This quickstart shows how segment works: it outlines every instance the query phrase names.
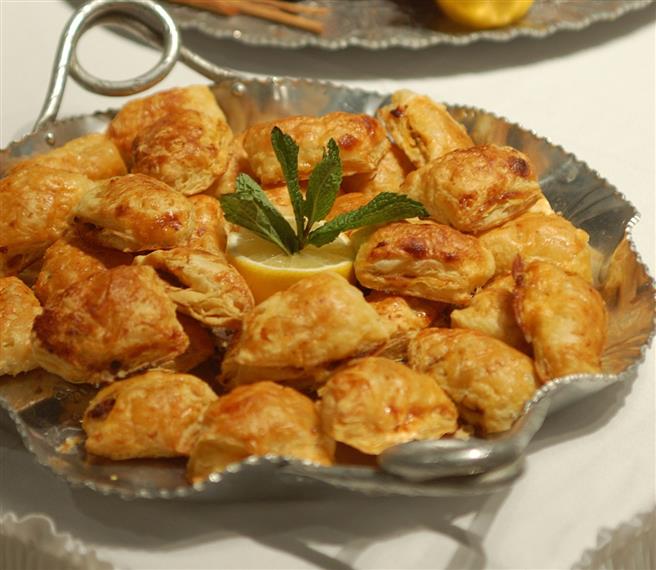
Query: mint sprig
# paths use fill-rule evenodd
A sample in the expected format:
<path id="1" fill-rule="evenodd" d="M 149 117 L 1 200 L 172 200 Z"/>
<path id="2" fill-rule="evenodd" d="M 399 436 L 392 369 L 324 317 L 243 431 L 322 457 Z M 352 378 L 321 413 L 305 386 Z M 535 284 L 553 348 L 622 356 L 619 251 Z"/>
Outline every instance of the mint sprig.
<path id="1" fill-rule="evenodd" d="M 422 204 L 402 194 L 383 192 L 358 209 L 342 214 L 314 229 L 315 224 L 324 219 L 331 209 L 336 199 L 343 175 L 339 149 L 334 140 L 330 139 L 321 160 L 310 175 L 305 199 L 302 193 L 298 173 L 298 159 L 299 147 L 293 139 L 275 126 L 271 134 L 271 142 L 286 182 L 294 214 L 296 231 L 275 207 L 257 182 L 244 173 L 239 174 L 236 181 L 236 192 L 221 196 L 220 201 L 226 220 L 250 230 L 266 240 L 275 244 L 286 253 L 291 255 L 300 251 L 309 244 L 319 247 L 334 241 L 341 232 L 370 225 L 387 223 L 413 217 L 426 217 L 428 213 Z"/>

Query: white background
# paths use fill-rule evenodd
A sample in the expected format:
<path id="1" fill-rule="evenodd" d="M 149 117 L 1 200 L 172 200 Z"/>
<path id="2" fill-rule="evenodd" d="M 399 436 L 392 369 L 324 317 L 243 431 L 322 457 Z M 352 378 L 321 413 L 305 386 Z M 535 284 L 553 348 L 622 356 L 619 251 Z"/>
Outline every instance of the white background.
<path id="1" fill-rule="evenodd" d="M 600 528 L 614 526 L 653 506 L 655 493 L 655 436 L 654 353 L 650 349 L 635 381 L 613 388 L 549 419 L 531 446 L 525 475 L 510 491 L 486 498 L 461 500 L 377 499 L 340 496 L 331 501 L 231 504 L 206 504 L 141 501 L 128 502 L 69 487 L 31 459 L 15 434 L 0 431 L 0 511 L 42 512 L 54 518 L 58 527 L 95 546 L 102 557 L 123 568 L 563 568 L 571 567 L 584 549 L 593 547 Z M 251 73 L 319 77 L 383 91 L 407 87 L 446 102 L 468 104 L 495 112 L 546 136 L 592 166 L 626 195 L 643 215 L 632 235 L 644 260 L 654 275 L 655 213 L 655 101 L 656 5 L 611 23 L 601 23 L 581 32 L 563 32 L 543 40 L 522 39 L 503 44 L 481 43 L 466 47 L 437 47 L 415 52 L 398 49 L 375 52 L 356 49 L 331 53 L 315 49 L 291 51 L 252 47 L 185 34 L 185 43 L 212 60 Z M 0 0 L 0 143 L 2 147 L 29 130 L 42 104 L 58 36 L 73 9 L 65 1 Z M 158 59 L 153 52 L 101 29 L 87 35 L 81 45 L 81 62 L 107 78 L 126 78 L 144 70 Z M 67 89 L 61 117 L 120 105 L 120 101 L 89 94 L 71 82 Z M 201 77 L 179 65 L 160 88 L 202 81 Z"/>

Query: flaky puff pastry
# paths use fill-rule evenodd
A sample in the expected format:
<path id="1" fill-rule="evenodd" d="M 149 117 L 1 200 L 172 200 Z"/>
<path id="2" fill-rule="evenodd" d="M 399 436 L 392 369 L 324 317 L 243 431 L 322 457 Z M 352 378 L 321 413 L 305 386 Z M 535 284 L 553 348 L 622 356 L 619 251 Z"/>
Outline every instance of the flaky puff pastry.
<path id="1" fill-rule="evenodd" d="M 209 406 L 205 414 L 199 436 L 190 457 L 187 473 L 189 481 L 196 482 L 205 479 L 212 473 L 222 471 L 229 465 L 252 456 L 274 455 L 303 460 L 322 465 L 332 465 L 335 443 L 321 431 L 319 416 L 312 401 L 292 388 L 283 387 L 268 380 L 237 388 Z"/>
<path id="2" fill-rule="evenodd" d="M 408 342 L 418 331 L 430 326 L 444 308 L 441 304 L 427 301 L 423 299 L 388 294 L 373 290 L 365 299 L 388 324 L 390 328 L 390 337 L 387 343 L 377 354 L 389 358 L 404 358 Z"/>
<path id="3" fill-rule="evenodd" d="M 434 378 L 455 403 L 462 418 L 482 432 L 488 434 L 507 430 L 520 415 L 524 405 L 533 395 L 538 385 L 532 359 L 499 340 L 472 330 L 430 328 L 420 332 L 410 343 L 408 350 L 408 362 L 413 369 L 428 374 Z"/>
<path id="4" fill-rule="evenodd" d="M 543 261 L 552 263 L 571 273 L 576 273 L 588 281 L 592 281 L 591 256 L 588 244 L 589 236 L 585 231 L 576 227 L 560 215 L 529 212 L 479 236 L 480 242 L 494 255 L 497 273 L 507 273 L 511 271 L 515 260 L 518 255 L 527 263 L 533 261 Z"/>
<path id="5" fill-rule="evenodd" d="M 414 371 L 402 364 L 386 358 L 370 357 L 353 361 L 337 371 L 319 391 L 321 420 L 324 431 L 334 439 L 368 454 L 377 455 L 389 447 L 409 441 L 438 438 L 456 431 L 458 414 L 454 404 L 431 376 Z"/>
<path id="6" fill-rule="evenodd" d="M 91 190 L 85 193 L 75 209 L 74 221 L 77 233 L 85 240 L 97 245 L 129 252 L 134 252 L 173 248 L 180 245 L 186 245 L 191 238 L 195 227 L 194 205 L 191 201 L 162 182 L 141 174 L 131 174 L 95 183 Z"/>
<path id="7" fill-rule="evenodd" d="M 42 304 L 46 303 L 50 297 L 61 293 L 71 285 L 101 271 L 121 265 L 128 265 L 132 263 L 132 258 L 129 254 L 105 248 L 96 247 L 86 243 L 74 236 L 68 236 L 58 240 L 46 250 L 41 268 L 38 274 L 34 289 L 35 294 Z"/>
<path id="8" fill-rule="evenodd" d="M 240 328 L 243 315 L 253 308 L 254 302 L 252 294 L 245 281 L 238 271 L 228 263 L 224 255 L 220 253 L 211 253 L 186 247 L 157 251 L 144 256 L 135 257 L 134 264 L 153 267 L 167 283 L 167 293 L 181 312 L 185 313 L 209 327 L 236 330 Z"/>
<path id="9" fill-rule="evenodd" d="M 494 273 L 494 261 L 491 254 L 479 242 L 477 238 L 462 233 L 446 225 L 429 222 L 419 223 L 397 222 L 381 227 L 368 237 L 360 247 L 356 256 L 354 266 L 356 277 L 363 286 L 377 290 L 455 304 L 467 304 L 475 289 L 485 284 Z"/>
<path id="10" fill-rule="evenodd" d="M 193 205 L 195 221 L 194 230 L 192 235 L 188 243 L 189 247 L 196 249 L 202 249 L 211 253 L 223 253 L 226 247 L 227 239 L 226 224 L 222 210 L 219 201 L 215 198 L 205 195 L 197 195 L 189 198 Z"/>
<path id="11" fill-rule="evenodd" d="M 271 132 L 274 126 L 278 126 L 283 132 L 291 136 L 299 146 L 298 165 L 299 179 L 307 179 L 314 168 L 321 160 L 329 140 L 333 137 L 339 148 L 344 177 L 357 173 L 374 171 L 389 146 L 384 129 L 376 119 L 367 115 L 336 112 L 319 117 L 296 116 L 251 126 L 244 134 L 243 147 L 248 156 L 250 166 L 263 184 L 271 185 L 284 182 L 284 178 L 271 144 Z"/>
<path id="12" fill-rule="evenodd" d="M 196 442 L 203 416 L 209 405 L 216 401 L 217 397 L 207 384 L 195 376 L 162 370 L 152 370 L 105 387 L 92 399 L 83 417 L 82 426 L 86 434 L 85 447 L 87 452 L 115 460 L 122 460 L 134 458 L 147 458 L 188 456 Z"/>
<path id="13" fill-rule="evenodd" d="M 93 183 L 83 175 L 76 174 L 37 165 L 18 169 L 0 180 L 0 276 L 15 275 L 41 257 L 47 248 L 65 233 L 73 214 L 73 209 L 84 193 L 90 189 Z"/>
<path id="14" fill-rule="evenodd" d="M 143 98 L 132 100 L 125 104 L 112 120 L 107 131 L 107 136 L 115 143 L 127 165 L 131 166 L 131 157 L 133 142 L 137 135 L 147 129 L 161 118 L 174 115 L 182 110 L 192 110 L 202 113 L 211 119 L 225 121 L 225 117 L 209 88 L 203 85 L 196 85 L 183 88 L 176 88 L 165 91 Z"/>
<path id="15" fill-rule="evenodd" d="M 426 96 L 420 95 L 408 90 L 399 90 L 392 94 L 390 104 L 381 108 L 378 112 L 378 116 L 382 120 L 396 142 L 415 166 L 420 167 L 435 159 L 454 150 L 471 147 L 473 143 L 463 126 L 452 118 L 444 105 L 435 102 Z"/>
<path id="16" fill-rule="evenodd" d="M 350 212 L 359 208 L 371 201 L 372 196 L 361 192 L 352 192 L 338 195 L 330 211 L 326 216 L 326 220 L 331 220 L 340 215 Z"/>
<path id="17" fill-rule="evenodd" d="M 476 293 L 467 307 L 460 309 L 453 310 L 450 315 L 451 327 L 477 330 L 487 335 L 498 339 L 524 353 L 530 353 L 530 346 L 527 342 L 515 316 L 514 303 L 515 281 L 510 273 L 496 278 Z"/>
<path id="18" fill-rule="evenodd" d="M 5 374 L 14 375 L 39 367 L 32 353 L 30 336 L 34 319 L 41 313 L 41 306 L 31 290 L 17 277 L 5 277 L 0 279 L 0 376 Z"/>
<path id="19" fill-rule="evenodd" d="M 493 145 L 481 145 L 452 152 L 430 162 L 421 168 L 409 174 L 400 190 L 422 203 L 435 221 L 448 224 L 463 232 L 481 232 L 498 226 L 522 214 L 543 196 L 535 174 L 527 156 L 513 148 Z"/>
<path id="20" fill-rule="evenodd" d="M 258 381 L 263 378 L 298 383 L 311 383 L 327 368 L 344 359 L 366 354 L 383 345 L 389 339 L 389 327 L 364 299 L 362 293 L 341 276 L 327 272 L 304 278 L 284 291 L 274 294 L 245 315 L 241 333 L 224 359 L 220 381 L 231 386 Z"/>
<path id="21" fill-rule="evenodd" d="M 27 168 L 36 165 L 82 174 L 92 180 L 98 180 L 126 174 L 127 169 L 116 146 L 105 134 L 93 133 L 72 140 L 60 147 L 43 154 L 34 156 L 17 164 L 12 170 Z"/>
<path id="22" fill-rule="evenodd" d="M 517 320 L 528 341 L 532 344 L 537 373 L 543 382 L 569 374 L 601 372 L 601 357 L 607 336 L 608 324 L 607 310 L 601 295 L 585 280 L 577 275 L 569 274 L 552 264 L 543 262 L 535 262 L 525 265 L 518 261 L 513 270 L 517 289 L 514 304 Z"/>
<path id="23" fill-rule="evenodd" d="M 196 111 L 182 109 L 160 119 L 141 132 L 135 139 L 132 148 L 132 165 L 131 172 L 144 174 L 165 182 L 175 190 L 186 195 L 198 194 L 210 188 L 226 171 L 230 155 L 230 146 L 233 137 L 231 129 L 224 120 L 210 117 Z"/>
<path id="24" fill-rule="evenodd" d="M 172 360 L 187 349 L 189 341 L 176 317 L 175 305 L 167 295 L 163 283 L 151 267 L 121 266 L 97 273 L 68 287 L 65 295 L 54 297 L 34 323 L 32 338 L 35 357 L 41 367 L 72 382 L 83 383 L 109 382 L 148 367 L 154 367 Z"/>
<path id="25" fill-rule="evenodd" d="M 204 327 L 196 320 L 183 314 L 178 313 L 177 317 L 189 341 L 187 349 L 173 360 L 161 365 L 160 368 L 177 372 L 187 372 L 206 361 L 214 355 L 215 351 L 215 339 L 208 329 Z"/>
<path id="26" fill-rule="evenodd" d="M 372 197 L 383 192 L 397 192 L 407 176 L 415 168 L 398 146 L 394 144 L 390 144 L 387 150 L 381 159 L 376 168 L 372 173 L 366 173 L 356 174 L 343 178 L 342 183 L 342 188 L 347 192 L 360 192 Z"/>

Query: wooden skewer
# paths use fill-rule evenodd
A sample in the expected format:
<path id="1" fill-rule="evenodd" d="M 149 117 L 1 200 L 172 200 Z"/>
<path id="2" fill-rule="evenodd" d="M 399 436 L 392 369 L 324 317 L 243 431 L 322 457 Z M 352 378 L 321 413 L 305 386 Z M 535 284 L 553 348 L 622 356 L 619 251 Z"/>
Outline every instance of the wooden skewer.
<path id="1" fill-rule="evenodd" d="M 313 15 L 326 15 L 330 13 L 330 8 L 323 6 L 311 6 L 300 4 L 296 4 L 283 0 L 251 0 L 251 2 L 272 6 L 291 13 Z"/>
<path id="2" fill-rule="evenodd" d="M 286 12 L 272 5 L 267 4 L 274 0 L 265 0 L 264 4 L 261 0 L 175 0 L 177 3 L 184 4 L 214 12 L 222 15 L 231 16 L 242 13 L 307 30 L 320 35 L 323 31 L 324 27 L 322 22 L 291 13 Z"/>

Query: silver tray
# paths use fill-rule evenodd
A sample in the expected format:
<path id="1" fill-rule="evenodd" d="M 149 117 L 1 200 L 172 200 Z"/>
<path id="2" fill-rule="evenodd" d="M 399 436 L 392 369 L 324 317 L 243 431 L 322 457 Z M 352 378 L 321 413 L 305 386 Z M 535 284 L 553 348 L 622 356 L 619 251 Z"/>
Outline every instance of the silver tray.
<path id="1" fill-rule="evenodd" d="M 74 485 L 82 485 L 100 492 L 117 494 L 124 498 L 173 498 L 227 500 L 266 497 L 303 497 L 337 489 L 380 495 L 461 496 L 490 493 L 508 486 L 521 474 L 523 451 L 548 414 L 587 397 L 615 383 L 632 380 L 655 331 L 656 288 L 630 239 L 630 230 L 639 217 L 635 209 L 615 187 L 563 148 L 514 123 L 480 109 L 451 105 L 448 111 L 465 126 L 476 143 L 508 144 L 529 155 L 535 167 L 542 187 L 553 208 L 590 234 L 591 244 L 599 254 L 599 274 L 601 283 L 610 266 L 617 263 L 625 279 L 609 298 L 609 342 L 603 357 L 603 375 L 574 375 L 552 381 L 538 391 L 511 432 L 487 443 L 490 451 L 510 450 L 503 463 L 481 474 L 433 479 L 421 483 L 404 475 L 403 469 L 387 472 L 370 465 L 322 467 L 278 457 L 251 458 L 193 487 L 185 482 L 183 462 L 148 460 L 120 462 L 89 460 L 83 451 L 80 419 L 95 389 L 87 386 L 70 384 L 39 369 L 16 377 L 0 377 L 0 421 L 15 425 L 25 444 L 38 461 Z M 294 79 L 245 79 L 205 65 L 204 70 L 216 80 L 211 89 L 235 132 L 255 123 L 293 114 L 323 114 L 338 110 L 373 114 L 378 107 L 388 101 L 387 95 L 323 82 Z M 80 135 L 104 130 L 115 111 L 108 111 L 41 124 L 35 131 L 0 152 L 0 177 L 20 158 L 58 146 Z M 410 453 L 411 463 L 427 465 L 430 472 L 444 455 L 444 450 L 429 445 Z M 49 94 L 42 118 L 56 113 L 64 83 L 55 76 L 53 93 Z M 68 55 L 55 68 L 80 74 L 64 40 L 61 52 Z M 107 0 L 94 0 L 87 10 L 113 4 Z M 627 255 L 612 256 L 620 245 Z M 107 84 L 98 84 L 95 89 L 107 91 Z M 149 0 L 137 0 L 139 5 L 150 5 Z"/>
<path id="2" fill-rule="evenodd" d="M 246 44 L 292 48 L 311 46 L 332 50 L 355 46 L 378 50 L 393 47 L 419 49 L 441 44 L 465 45 L 482 40 L 503 42 L 519 37 L 543 38 L 561 30 L 581 30 L 596 22 L 614 20 L 626 13 L 649 5 L 652 0 L 537 0 L 526 17 L 516 24 L 499 29 L 473 31 L 450 21 L 440 13 L 432 0 L 314 0 L 312 4 L 331 7 L 331 13 L 325 20 L 325 30 L 323 36 L 243 15 L 225 17 L 201 10 L 168 2 L 164 3 L 180 28 L 196 30 L 218 38 L 231 38 Z"/>

